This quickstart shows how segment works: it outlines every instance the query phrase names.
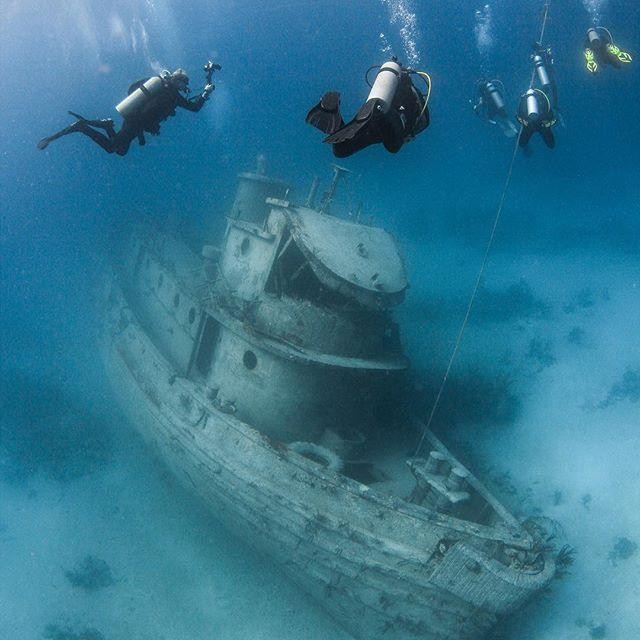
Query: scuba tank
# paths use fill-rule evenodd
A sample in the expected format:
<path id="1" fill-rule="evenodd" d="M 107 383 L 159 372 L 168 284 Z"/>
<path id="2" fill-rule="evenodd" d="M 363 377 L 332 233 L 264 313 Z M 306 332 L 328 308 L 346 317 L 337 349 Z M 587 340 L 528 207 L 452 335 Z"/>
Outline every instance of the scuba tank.
<path id="1" fill-rule="evenodd" d="M 503 98 L 498 88 L 493 81 L 487 81 L 484 88 L 486 96 L 492 102 L 494 106 L 497 111 L 504 109 L 505 103 Z"/>
<path id="2" fill-rule="evenodd" d="M 600 48 L 603 43 L 600 35 L 597 29 L 593 27 L 588 29 L 586 34 L 588 41 L 589 46 L 593 48 Z"/>
<path id="3" fill-rule="evenodd" d="M 396 93 L 402 68 L 397 62 L 392 60 L 382 64 L 365 103 L 375 100 L 379 101 L 382 112 L 386 114 L 390 108 Z"/>
<path id="4" fill-rule="evenodd" d="M 135 90 L 119 103 L 115 108 L 125 119 L 141 109 L 146 104 L 148 100 L 155 96 L 162 90 L 164 83 L 160 76 L 153 76 L 144 82 L 140 87 Z"/>
<path id="5" fill-rule="evenodd" d="M 547 67 L 550 63 L 549 57 L 543 52 L 538 51 L 533 54 L 532 58 L 536 74 L 541 86 L 546 88 L 552 85 L 552 82 Z"/>
<path id="6" fill-rule="evenodd" d="M 540 117 L 540 111 L 537 93 L 534 89 L 530 89 L 525 93 L 526 105 L 526 116 L 528 120 L 533 122 L 537 121 Z"/>

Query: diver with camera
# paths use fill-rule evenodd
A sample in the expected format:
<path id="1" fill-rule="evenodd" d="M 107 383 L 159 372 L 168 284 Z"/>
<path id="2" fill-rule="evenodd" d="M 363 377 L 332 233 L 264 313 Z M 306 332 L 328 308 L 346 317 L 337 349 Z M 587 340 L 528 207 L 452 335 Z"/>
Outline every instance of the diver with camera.
<path id="1" fill-rule="evenodd" d="M 209 60 L 204 66 L 206 84 L 197 96 L 189 98 L 189 79 L 184 70 L 179 68 L 172 72 L 165 70 L 158 75 L 136 81 L 129 87 L 127 96 L 115 108 L 124 119 L 120 130 L 116 132 L 112 118 L 90 120 L 70 111 L 69 114 L 77 118 L 75 122 L 56 133 L 39 141 L 37 147 L 43 151 L 53 140 L 77 132 L 86 135 L 107 152 L 125 156 L 132 141 L 137 138 L 140 145 L 146 144 L 144 133 L 158 135 L 160 131 L 160 123 L 176 113 L 177 107 L 197 113 L 204 105 L 215 88 L 212 79 L 213 72 L 221 70 L 221 66 Z"/>

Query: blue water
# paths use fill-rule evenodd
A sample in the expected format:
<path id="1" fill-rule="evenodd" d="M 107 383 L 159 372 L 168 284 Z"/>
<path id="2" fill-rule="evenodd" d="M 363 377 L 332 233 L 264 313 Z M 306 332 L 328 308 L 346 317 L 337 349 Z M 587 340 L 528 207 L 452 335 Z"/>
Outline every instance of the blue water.
<path id="1" fill-rule="evenodd" d="M 468 101 L 482 67 L 504 81 L 511 112 L 530 79 L 528 53 L 540 30 L 542 2 L 490 2 L 491 27 L 479 44 L 474 13 L 482 3 L 351 0 L 249 2 L 69 1 L 59 8 L 31 0 L 5 0 L 0 7 L 0 169 L 2 266 L 0 284 L 3 410 L 0 455 L 0 638 L 34 639 L 62 630 L 96 629 L 108 640 L 131 638 L 344 639 L 345 635 L 271 566 L 231 539 L 154 465 L 120 415 L 101 372 L 95 342 L 101 267 L 113 230 L 143 215 L 179 217 L 211 239 L 221 230 L 234 193 L 236 174 L 253 166 L 257 154 L 266 154 L 270 173 L 297 185 L 301 201 L 314 174 L 329 178 L 330 151 L 303 117 L 326 89 L 341 90 L 345 115 L 355 111 L 366 94 L 363 71 L 391 52 L 432 74 L 431 127 L 394 156 L 374 147 L 340 163 L 356 173 L 342 193 L 343 204 L 358 202 L 403 245 L 412 285 L 405 304 L 398 312 L 407 351 L 414 364 L 418 403 L 428 408 L 452 347 L 481 258 L 509 166 L 514 143 L 473 115 Z M 519 153 L 477 307 L 465 337 L 437 426 L 523 515 L 539 511 L 559 520 L 577 555 L 573 571 L 529 611 L 515 617 L 502 632 L 509 640 L 605 637 L 625 640 L 640 636 L 636 578 L 640 565 L 640 481 L 636 452 L 640 446 L 640 118 L 640 6 L 631 0 L 588 3 L 636 60 L 621 71 L 608 69 L 593 79 L 584 72 L 581 45 L 592 17 L 580 1 L 551 3 L 545 39 L 555 53 L 563 125 L 555 126 L 557 149 L 549 151 L 534 137 L 531 158 Z M 55 142 L 43 153 L 35 148 L 37 140 L 69 123 L 68 108 L 89 117 L 118 117 L 113 108 L 132 81 L 166 67 L 188 69 L 193 90 L 200 87 L 202 64 L 211 57 L 222 64 L 212 99 L 198 115 L 179 111 L 143 149 L 134 144 L 126 157 L 109 156 L 79 134 Z M 64 573 L 88 555 L 106 559 L 115 583 L 94 593 L 74 590 Z M 61 419 L 68 447 L 55 449 Z M 468 410 L 454 411 L 459 392 Z M 470 393 L 466 381 L 485 380 Z"/>

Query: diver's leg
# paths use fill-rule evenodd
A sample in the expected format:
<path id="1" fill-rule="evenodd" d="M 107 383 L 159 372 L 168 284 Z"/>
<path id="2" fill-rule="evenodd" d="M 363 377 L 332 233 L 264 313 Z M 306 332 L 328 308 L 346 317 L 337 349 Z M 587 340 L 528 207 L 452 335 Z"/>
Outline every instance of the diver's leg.
<path id="1" fill-rule="evenodd" d="M 385 121 L 385 125 L 382 129 L 382 141 L 386 150 L 391 153 L 397 153 L 403 145 L 405 139 L 408 135 L 410 131 L 405 131 L 404 122 L 396 110 L 391 109 L 386 116 Z"/>
<path id="2" fill-rule="evenodd" d="M 540 133 L 547 147 L 553 149 L 555 146 L 555 139 L 552 131 L 550 127 L 540 129 Z"/>
<path id="3" fill-rule="evenodd" d="M 115 138 L 111 138 L 90 127 L 86 122 L 80 120 L 77 131 L 85 135 L 91 139 L 108 153 L 112 153 L 115 151 L 113 142 Z"/>
<path id="4" fill-rule="evenodd" d="M 379 143 L 383 141 L 381 133 L 378 126 L 374 126 L 359 130 L 354 137 L 343 142 L 332 144 L 333 152 L 335 156 L 341 158 L 349 156 L 373 144 Z"/>
<path id="5" fill-rule="evenodd" d="M 114 122 L 111 118 L 99 119 L 95 119 L 91 120 L 84 117 L 76 113 L 69 111 L 68 113 L 79 120 L 90 126 L 104 129 L 110 138 L 115 136 L 116 134 L 114 127 Z"/>
<path id="6" fill-rule="evenodd" d="M 144 138 L 144 131 L 141 123 L 135 120 L 124 119 L 122 127 L 112 140 L 114 150 L 118 155 L 123 156 L 128 152 L 131 142 L 135 139 L 142 135 Z"/>
<path id="7" fill-rule="evenodd" d="M 514 123 L 510 120 L 508 115 L 504 111 L 504 116 L 500 115 L 496 120 L 496 122 L 501 129 L 505 136 L 509 138 L 513 138 L 517 136 L 518 130 Z"/>
<path id="8" fill-rule="evenodd" d="M 519 140 L 519 147 L 526 147 L 533 133 L 534 129 L 528 125 L 524 125 L 521 132 Z"/>

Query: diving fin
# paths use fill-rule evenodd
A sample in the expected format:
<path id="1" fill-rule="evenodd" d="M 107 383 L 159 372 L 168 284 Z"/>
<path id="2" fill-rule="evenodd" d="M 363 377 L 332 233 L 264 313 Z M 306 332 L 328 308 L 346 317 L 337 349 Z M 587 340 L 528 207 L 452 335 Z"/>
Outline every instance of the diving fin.
<path id="1" fill-rule="evenodd" d="M 88 119 L 79 114 L 76 113 L 71 111 L 68 111 L 68 114 L 74 117 L 79 120 L 88 121 Z"/>
<path id="2" fill-rule="evenodd" d="M 596 61 L 594 51 L 590 48 L 586 47 L 584 51 L 585 62 L 587 70 L 592 74 L 597 73 L 598 69 L 598 65 Z"/>
<path id="3" fill-rule="evenodd" d="M 380 99 L 373 99 L 367 101 L 360 109 L 355 116 L 350 122 L 336 130 L 323 141 L 330 144 L 338 144 L 352 140 L 355 136 L 369 125 L 377 114 L 381 113 L 378 108 L 380 103 Z"/>
<path id="4" fill-rule="evenodd" d="M 83 121 L 81 120 L 66 127 L 54 134 L 50 136 L 46 137 L 42 139 L 37 143 L 37 147 L 39 150 L 43 150 L 53 141 L 68 134 L 79 131 L 83 125 Z"/>
<path id="5" fill-rule="evenodd" d="M 340 93 L 331 91 L 324 94 L 320 102 L 309 111 L 305 119 L 305 121 L 326 134 L 332 134 L 344 125 L 344 122 L 340 112 Z"/>
<path id="6" fill-rule="evenodd" d="M 496 121 L 505 136 L 509 138 L 515 138 L 518 134 L 519 130 L 512 121 L 508 118 L 501 118 Z"/>
<path id="7" fill-rule="evenodd" d="M 624 63 L 630 63 L 632 60 L 632 56 L 628 52 L 621 50 L 618 51 L 620 52 L 616 55 L 620 61 Z"/>
<path id="8" fill-rule="evenodd" d="M 609 54 L 617 58 L 621 62 L 625 63 L 629 63 L 633 60 L 629 53 L 622 50 L 616 45 L 610 42 L 607 46 L 607 50 Z"/>

